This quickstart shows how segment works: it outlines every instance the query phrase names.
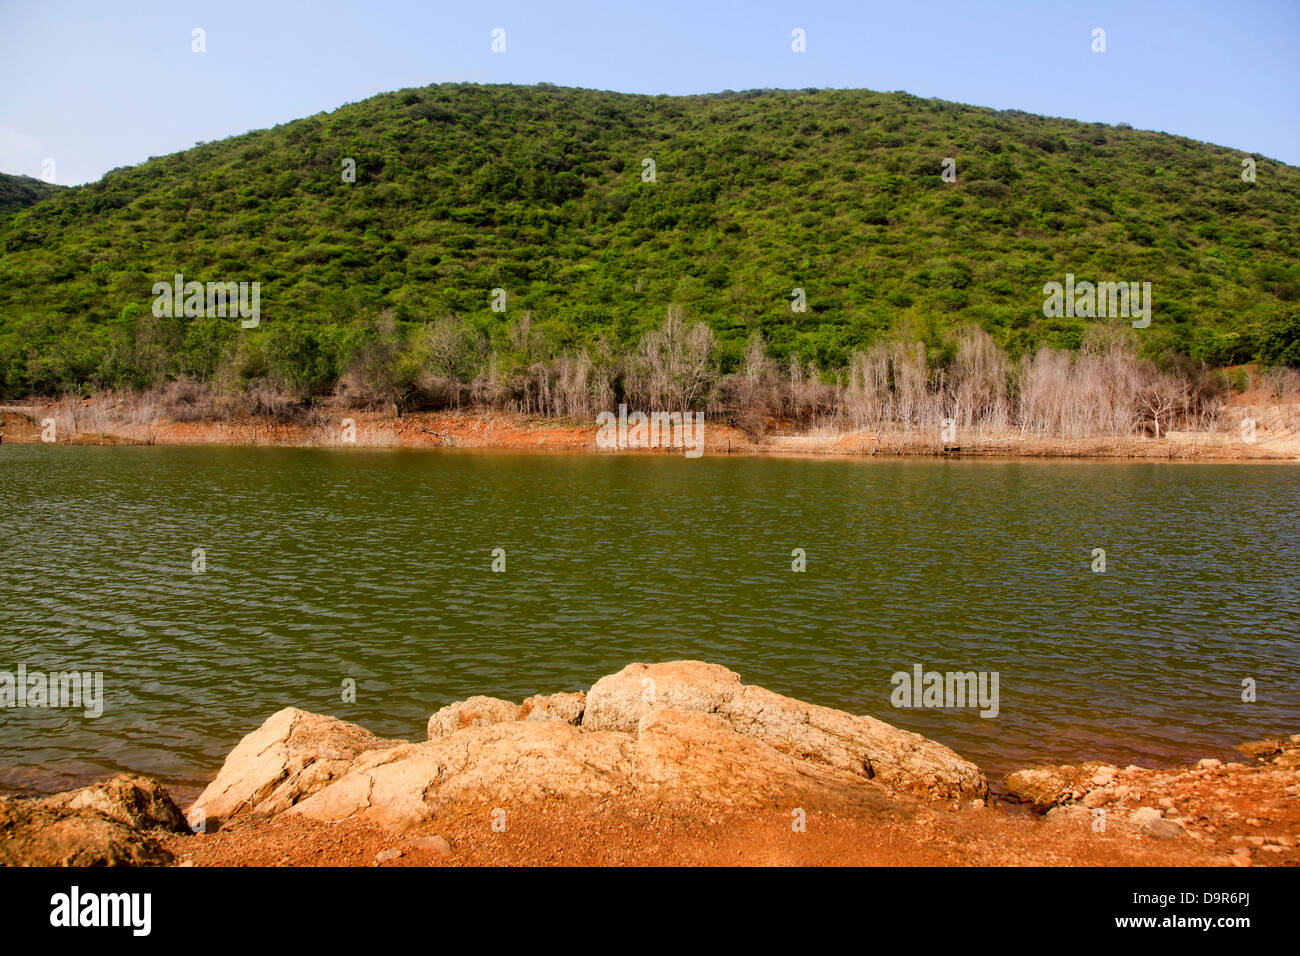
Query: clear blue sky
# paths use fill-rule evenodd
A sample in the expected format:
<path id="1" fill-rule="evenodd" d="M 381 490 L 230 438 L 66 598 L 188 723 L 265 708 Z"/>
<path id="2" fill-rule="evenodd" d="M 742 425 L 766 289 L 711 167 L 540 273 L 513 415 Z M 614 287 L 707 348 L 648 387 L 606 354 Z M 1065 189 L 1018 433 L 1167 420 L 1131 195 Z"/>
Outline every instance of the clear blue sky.
<path id="1" fill-rule="evenodd" d="M 679 94 L 762 87 L 862 87 L 1171 132 L 1300 165 L 1300 0 L 1117 0 L 1113 2 L 877 0 L 640 0 L 593 0 L 322 2 L 139 0 L 0 0 L 0 171 L 40 176 L 44 158 L 54 158 L 57 182 L 75 184 L 97 179 L 107 170 L 224 137 L 285 122 L 390 90 L 445 81 L 551 83 L 630 92 Z M 808 53 L 791 53 L 791 30 L 806 29 Z M 1091 30 L 1106 29 L 1107 53 L 1091 52 Z M 191 52 L 191 29 L 205 29 L 207 53 Z M 506 53 L 490 52 L 490 32 L 506 29 Z"/>

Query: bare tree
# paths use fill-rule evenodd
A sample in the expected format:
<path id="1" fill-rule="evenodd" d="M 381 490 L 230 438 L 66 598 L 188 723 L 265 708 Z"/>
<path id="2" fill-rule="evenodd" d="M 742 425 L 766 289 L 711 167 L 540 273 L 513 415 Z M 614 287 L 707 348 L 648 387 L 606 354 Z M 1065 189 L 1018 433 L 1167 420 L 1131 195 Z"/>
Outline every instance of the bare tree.
<path id="1" fill-rule="evenodd" d="M 704 398 L 712 379 L 711 358 L 715 340 L 712 330 L 702 323 L 686 324 L 680 307 L 670 306 L 664 324 L 643 336 L 633 363 L 633 391 L 648 407 L 686 411 Z"/>

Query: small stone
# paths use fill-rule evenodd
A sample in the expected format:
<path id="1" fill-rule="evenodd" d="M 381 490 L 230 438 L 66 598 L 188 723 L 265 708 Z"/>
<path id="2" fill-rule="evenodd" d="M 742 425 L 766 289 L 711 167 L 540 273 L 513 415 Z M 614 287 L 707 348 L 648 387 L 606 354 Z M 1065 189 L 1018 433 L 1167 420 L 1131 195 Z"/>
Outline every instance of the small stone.
<path id="1" fill-rule="evenodd" d="M 376 856 L 375 859 L 376 864 L 381 864 L 395 860 L 403 856 L 403 852 L 399 849 L 395 848 L 391 848 L 380 851 Z"/>
<path id="2" fill-rule="evenodd" d="M 1254 846 L 1263 846 L 1265 843 L 1265 838 L 1261 836 L 1249 836 L 1245 840 Z"/>
<path id="3" fill-rule="evenodd" d="M 1266 845 L 1262 848 L 1265 852 L 1276 853 L 1280 853 L 1284 852 L 1284 848 L 1280 846 L 1274 845 Z"/>
<path id="4" fill-rule="evenodd" d="M 1150 836 L 1160 839 L 1169 839 L 1182 835 L 1183 827 L 1181 823 L 1175 820 L 1163 818 L 1160 811 L 1151 807 L 1141 807 L 1130 816 L 1130 821 L 1143 832 Z"/>
<path id="5" fill-rule="evenodd" d="M 414 837 L 405 842 L 414 849 L 427 850 L 442 856 L 449 856 L 452 852 L 450 841 L 442 835 Z"/>
<path id="6" fill-rule="evenodd" d="M 1092 783 L 1097 787 L 1105 786 L 1112 782 L 1118 772 L 1118 768 L 1111 766 L 1104 766 L 1095 773 L 1092 778 Z"/>
<path id="7" fill-rule="evenodd" d="M 1212 758 L 1206 758 L 1198 761 L 1197 767 L 1203 769 L 1215 769 L 1223 766 L 1222 761 Z"/>
<path id="8" fill-rule="evenodd" d="M 1161 807 L 1168 809 L 1173 809 L 1175 805 L 1173 799 L 1168 797 L 1161 797 L 1158 802 Z"/>

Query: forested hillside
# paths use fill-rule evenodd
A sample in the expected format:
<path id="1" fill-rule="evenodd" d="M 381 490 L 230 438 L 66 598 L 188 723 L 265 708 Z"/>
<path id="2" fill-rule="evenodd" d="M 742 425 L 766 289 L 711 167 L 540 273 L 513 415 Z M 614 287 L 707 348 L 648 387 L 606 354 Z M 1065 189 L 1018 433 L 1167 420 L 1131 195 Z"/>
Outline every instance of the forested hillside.
<path id="1" fill-rule="evenodd" d="M 0 218 L 33 204 L 56 193 L 63 187 L 27 176 L 0 173 Z"/>
<path id="2" fill-rule="evenodd" d="M 8 397 L 83 387 L 146 387 L 181 378 L 239 387 L 265 381 L 303 400 L 348 382 L 408 396 L 431 374 L 455 384 L 532 375 L 538 365 L 577 355 L 612 375 L 672 307 L 712 330 L 710 365 L 722 376 L 742 368 L 747 344 L 828 378 L 851 365 L 853 353 L 894 338 L 923 343 L 933 368 L 953 359 L 962 327 L 979 327 L 1014 360 L 1042 345 L 1077 349 L 1093 319 L 1043 315 L 1044 282 L 1078 279 L 1152 283 L 1152 324 L 1134 335 L 1142 356 L 1216 366 L 1257 359 L 1300 362 L 1296 317 L 1300 296 L 1300 170 L 1261 156 L 1246 183 L 1241 152 L 1169 135 L 861 90 L 758 91 L 687 97 L 643 96 L 550 87 L 440 85 L 381 95 L 322 114 L 112 171 L 96 184 L 64 190 L 0 220 L 0 389 Z M 250 330 L 229 317 L 154 317 L 152 286 L 177 274 L 202 282 L 260 282 L 261 322 Z M 806 292 L 807 311 L 791 311 L 795 288 Z M 956 182 L 941 179 L 945 157 L 955 160 Z M 493 289 L 505 290 L 504 312 L 492 311 Z"/>

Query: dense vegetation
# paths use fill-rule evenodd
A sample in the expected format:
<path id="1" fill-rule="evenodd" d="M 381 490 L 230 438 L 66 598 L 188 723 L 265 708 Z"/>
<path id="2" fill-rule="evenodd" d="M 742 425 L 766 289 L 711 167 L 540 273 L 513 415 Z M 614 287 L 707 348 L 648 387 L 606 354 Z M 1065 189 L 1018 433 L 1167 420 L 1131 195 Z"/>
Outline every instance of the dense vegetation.
<path id="1" fill-rule="evenodd" d="M 709 328 L 708 363 L 717 376 L 741 372 L 754 345 L 803 376 L 846 377 L 856 354 L 895 340 L 922 343 L 927 368 L 941 370 L 954 360 L 964 331 L 979 329 L 1013 362 L 1045 345 L 1073 351 L 1100 320 L 1043 317 L 1043 283 L 1066 277 L 1152 283 L 1152 325 L 1135 334 L 1135 349 L 1156 363 L 1217 367 L 1249 360 L 1300 365 L 1300 169 L 1257 156 L 1257 182 L 1242 181 L 1242 153 L 1174 136 L 868 91 L 755 91 L 691 97 L 642 96 L 550 87 L 440 85 L 372 97 L 340 109 L 113 171 L 95 184 L 62 191 L 0 219 L 0 392 L 10 397 L 92 387 L 147 387 L 182 378 L 238 390 L 270 387 L 301 400 L 335 391 L 408 405 L 449 403 L 471 394 L 507 404 L 568 375 L 602 380 L 600 395 L 623 395 L 627 365 L 670 309 Z M 189 281 L 260 281 L 262 325 L 247 331 L 231 318 L 154 318 L 152 285 L 179 272 Z M 956 183 L 940 179 L 944 157 L 956 159 Z M 790 309 L 794 288 L 806 289 L 807 312 Z M 495 288 L 506 290 L 506 312 L 489 308 Z M 644 159 L 655 161 L 655 182 L 643 182 Z M 342 176 L 347 159 L 355 160 L 355 183 Z"/>
<path id="2" fill-rule="evenodd" d="M 58 192 L 63 187 L 24 175 L 0 174 L 0 217 L 33 204 Z"/>

